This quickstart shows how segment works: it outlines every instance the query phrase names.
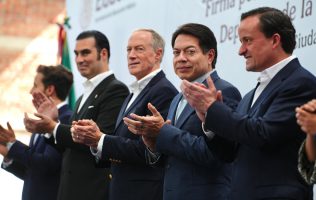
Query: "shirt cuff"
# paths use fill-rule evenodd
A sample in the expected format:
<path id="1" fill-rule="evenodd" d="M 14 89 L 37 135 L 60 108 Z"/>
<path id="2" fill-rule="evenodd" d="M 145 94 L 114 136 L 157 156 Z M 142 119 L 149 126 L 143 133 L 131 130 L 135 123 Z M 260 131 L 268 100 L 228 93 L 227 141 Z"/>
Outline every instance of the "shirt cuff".
<path id="1" fill-rule="evenodd" d="M 161 156 L 162 155 L 158 152 L 155 152 L 151 151 L 147 146 L 146 149 L 146 155 L 148 162 L 148 164 L 152 165 L 156 164 L 159 160 Z"/>
<path id="2" fill-rule="evenodd" d="M 12 146 L 16 141 L 12 142 L 7 142 L 6 145 L 7 150 L 10 151 L 10 150 Z"/>
<path id="3" fill-rule="evenodd" d="M 97 146 L 97 149 L 90 147 L 90 152 L 91 150 L 92 155 L 96 157 L 96 159 L 101 159 L 102 155 L 103 142 L 106 135 L 107 134 L 102 134 Z"/>
<path id="4" fill-rule="evenodd" d="M 60 122 L 58 122 L 54 128 L 53 131 L 53 135 L 55 139 L 55 144 L 57 144 L 57 139 L 56 141 L 57 136 L 56 138 L 57 132 L 57 130 L 60 124 Z"/>
<path id="5" fill-rule="evenodd" d="M 204 133 L 209 140 L 213 139 L 213 138 L 215 135 L 215 133 L 211 131 L 206 128 L 204 122 L 202 122 L 202 129 Z"/>
<path id="6" fill-rule="evenodd" d="M 5 158 L 4 157 L 2 164 L 2 166 L 4 169 L 8 167 L 13 163 L 13 159 Z"/>

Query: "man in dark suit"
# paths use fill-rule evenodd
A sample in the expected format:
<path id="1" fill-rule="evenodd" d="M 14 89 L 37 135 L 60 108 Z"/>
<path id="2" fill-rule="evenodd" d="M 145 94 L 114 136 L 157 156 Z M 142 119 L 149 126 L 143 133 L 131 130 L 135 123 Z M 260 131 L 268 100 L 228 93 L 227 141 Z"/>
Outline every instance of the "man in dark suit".
<path id="1" fill-rule="evenodd" d="M 145 153 L 145 146 L 140 137 L 131 133 L 123 122 L 123 118 L 128 116 L 132 113 L 136 113 L 140 115 L 146 115 L 150 113 L 147 107 L 148 102 L 154 104 L 161 113 L 163 117 L 167 117 L 167 111 L 172 99 L 178 92 L 172 84 L 167 79 L 160 67 L 164 51 L 164 42 L 160 35 L 154 31 L 149 29 L 141 29 L 133 32 L 128 41 L 127 50 L 128 66 L 129 72 L 138 79 L 131 86 L 132 94 L 128 96 L 125 100 L 116 123 L 114 135 L 105 135 L 100 132 L 94 123 L 82 122 L 81 126 L 78 124 L 73 127 L 75 141 L 82 143 L 97 149 L 96 157 L 104 161 L 111 161 L 111 167 L 112 178 L 110 186 L 110 200 L 122 199 L 127 200 L 143 200 L 162 200 L 163 168 L 153 168 L 146 164 Z M 80 139 L 77 139 L 77 134 Z"/>
<path id="2" fill-rule="evenodd" d="M 144 140 L 150 150 L 146 151 L 148 157 L 148 163 L 159 165 L 165 159 L 165 169 L 163 199 L 169 200 L 186 199 L 214 199 L 221 200 L 227 199 L 230 189 L 232 166 L 227 162 L 233 158 L 235 144 L 227 140 L 216 135 L 209 141 L 205 140 L 205 135 L 202 129 L 201 123 L 193 108 L 188 105 L 180 92 L 173 100 L 170 106 L 167 119 L 171 121 L 165 122 L 158 111 L 152 105 L 148 105 L 154 116 L 140 116 L 135 114 L 131 115 L 131 119 L 125 118 L 125 121 L 133 133 L 143 135 Z M 201 24 L 188 23 L 181 26 L 176 30 L 172 37 L 173 56 L 173 63 L 175 72 L 181 79 L 193 82 L 204 82 L 207 77 L 211 77 L 215 83 L 216 88 L 220 89 L 225 97 L 225 102 L 232 107 L 236 107 L 241 97 L 239 91 L 232 85 L 219 77 L 215 69 L 217 54 L 217 43 L 214 34 L 209 28 Z M 196 137 L 201 139 L 199 143 L 192 143 Z M 208 144 L 213 151 L 208 150 Z"/>
<path id="3" fill-rule="evenodd" d="M 279 10 L 273 8 L 261 7 L 242 14 L 238 30 L 241 46 L 238 53 L 246 58 L 246 70 L 260 73 L 259 79 L 260 85 L 245 96 L 238 105 L 237 111 L 232 110 L 217 100 L 219 94 L 212 81 L 208 80 L 209 89 L 203 88 L 198 85 L 183 81 L 181 87 L 190 104 L 194 107 L 205 124 L 206 128 L 220 136 L 240 143 L 234 168 L 232 200 L 273 199 L 290 199 L 303 200 L 312 199 L 312 187 L 307 185 L 300 176 L 297 168 L 298 160 L 298 150 L 305 136 L 296 122 L 295 113 L 295 108 L 315 97 L 316 93 L 316 79 L 312 74 L 302 67 L 297 58 L 292 55 L 295 45 L 295 30 L 289 17 Z"/>
<path id="4" fill-rule="evenodd" d="M 32 134 L 29 146 L 26 145 L 15 139 L 15 134 L 8 122 L 8 128 L 7 130 L 0 126 L 0 142 L 5 143 L 10 142 L 6 145 L 0 144 L 0 153 L 5 156 L 1 167 L 15 175 L 24 181 L 22 196 L 22 200 L 41 200 L 43 199 L 56 200 L 58 187 L 60 178 L 60 172 L 62 157 L 61 153 L 57 149 L 52 138 L 35 133 Z M 61 65 L 55 66 L 48 66 L 40 65 L 37 69 L 37 73 L 34 79 L 34 84 L 30 92 L 31 94 L 36 91 L 40 91 L 53 100 L 54 105 L 58 107 L 59 119 L 62 123 L 69 124 L 69 120 L 72 112 L 65 101 L 73 82 L 73 77 L 71 72 Z M 6 142 L 3 141 L 4 137 L 8 138 Z"/>
<path id="5" fill-rule="evenodd" d="M 98 31 L 84 31 L 77 36 L 75 50 L 77 67 L 81 75 L 88 79 L 83 84 L 85 89 L 84 94 L 76 101 L 75 111 L 71 119 L 73 126 L 81 119 L 91 119 L 97 123 L 103 133 L 111 135 L 113 133 L 117 116 L 124 100 L 129 93 L 128 88 L 121 82 L 117 80 L 109 69 L 110 46 L 108 40 L 104 34 Z M 50 103 L 44 97 L 44 100 L 34 95 L 34 99 L 39 105 L 39 109 L 42 109 L 44 114 L 35 114 L 42 119 L 38 120 L 32 119 L 26 116 L 25 121 L 26 128 L 30 130 L 37 130 L 37 132 L 45 132 L 52 133 L 58 145 L 66 149 L 64 150 L 60 185 L 58 193 L 58 199 L 63 200 L 75 199 L 80 200 L 92 199 L 97 200 L 103 200 L 108 199 L 109 176 L 108 169 L 95 168 L 95 156 L 91 155 L 89 147 L 76 143 L 72 140 L 71 127 L 51 120 L 57 117 L 54 112 L 43 108 L 43 106 Z"/>

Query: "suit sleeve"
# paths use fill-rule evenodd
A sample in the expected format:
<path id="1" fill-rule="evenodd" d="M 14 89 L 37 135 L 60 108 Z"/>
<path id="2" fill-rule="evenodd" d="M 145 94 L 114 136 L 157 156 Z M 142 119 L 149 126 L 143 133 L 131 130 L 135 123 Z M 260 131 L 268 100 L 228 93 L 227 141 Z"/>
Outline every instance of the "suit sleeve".
<path id="1" fill-rule="evenodd" d="M 130 138 L 118 136 L 106 136 L 103 143 L 102 155 L 102 159 L 107 159 L 111 158 L 119 160 L 122 162 L 127 163 L 146 164 L 146 160 L 145 155 L 146 147 L 142 141 L 141 137 L 135 135 L 127 130 L 129 134 L 131 134 Z M 169 106 L 171 102 L 177 91 L 173 87 L 167 86 L 169 87 L 161 87 L 159 91 L 155 89 L 150 90 L 155 92 L 151 94 L 148 99 L 143 99 L 142 108 L 139 114 L 137 110 L 135 113 L 141 115 L 151 115 L 150 111 L 147 108 L 147 103 L 152 103 L 161 114 L 165 118 L 166 118 Z M 165 91 L 162 94 L 161 91 Z"/>
<path id="2" fill-rule="evenodd" d="M 31 149 L 30 147 L 19 141 L 16 141 L 13 145 L 8 153 L 8 157 L 13 158 L 14 162 L 12 166 L 13 171 L 16 171 L 18 177 L 23 177 L 23 176 L 25 169 L 30 168 L 34 170 L 41 171 L 44 173 L 46 173 L 60 170 L 61 156 L 60 154 L 53 146 L 49 145 L 45 145 L 45 147 L 44 151 L 40 153 L 32 150 Z M 24 169 L 19 172 L 18 173 L 17 169 Z"/>
<path id="3" fill-rule="evenodd" d="M 296 122 L 295 113 L 295 108 L 305 103 L 310 99 L 315 98 L 315 86 L 310 80 L 306 80 L 305 84 L 301 83 L 305 81 L 297 79 L 289 84 L 287 82 L 283 85 L 279 85 L 280 88 L 276 88 L 277 91 L 271 94 L 267 101 L 264 101 L 254 113 L 248 114 L 241 114 L 231 109 L 222 103 L 216 102 L 210 106 L 208 110 L 205 124 L 208 129 L 223 137 L 233 141 L 251 146 L 255 148 L 267 148 L 271 149 L 276 148 L 285 143 L 285 141 L 302 141 L 304 134 L 297 134 L 302 132 Z"/>
<path id="4" fill-rule="evenodd" d="M 96 106 L 92 109 L 88 110 L 83 118 L 86 119 L 91 119 L 95 121 L 99 127 L 102 132 L 110 135 L 113 134 L 114 129 L 117 117 L 124 100 L 128 94 L 128 90 L 125 85 L 119 84 L 114 84 L 107 92 L 103 92 L 100 96 L 97 103 L 93 104 Z M 73 142 L 70 130 L 71 127 L 66 125 L 60 125 L 57 130 L 56 139 L 58 144 L 65 148 L 69 148 L 76 149 L 82 151 L 90 152 L 90 150 L 87 146 Z"/>
<path id="5" fill-rule="evenodd" d="M 315 162 L 310 162 L 307 157 L 305 149 L 305 142 L 307 141 L 304 141 L 301 146 L 299 150 L 298 163 L 298 170 L 303 178 L 306 182 L 307 183 L 311 185 L 316 183 L 316 166 Z"/>
<path id="6" fill-rule="evenodd" d="M 5 170 L 13 174 L 17 177 L 21 179 L 22 180 L 24 180 L 26 168 L 25 165 L 24 165 L 20 163 L 16 162 L 13 159 L 13 161 L 9 166 L 5 167 L 3 166 L 3 162 L 1 166 L 1 167 Z"/>
<path id="7" fill-rule="evenodd" d="M 235 155 L 235 151 L 237 146 L 235 142 L 230 141 L 215 134 L 215 135 L 210 141 L 204 134 L 201 127 L 202 125 L 195 112 L 188 120 L 186 125 L 189 130 L 182 130 L 174 126 L 170 125 L 164 125 L 159 134 L 157 141 L 157 151 L 158 151 L 169 156 L 173 156 L 185 160 L 204 166 L 210 166 L 214 165 L 218 161 L 230 162 L 234 159 Z M 233 87 L 229 87 L 222 91 L 223 95 L 230 94 L 230 97 L 224 96 L 226 99 L 225 103 L 233 109 L 235 109 L 241 97 L 237 89 Z M 200 132 L 200 134 L 194 133 L 190 131 L 194 131 Z"/>

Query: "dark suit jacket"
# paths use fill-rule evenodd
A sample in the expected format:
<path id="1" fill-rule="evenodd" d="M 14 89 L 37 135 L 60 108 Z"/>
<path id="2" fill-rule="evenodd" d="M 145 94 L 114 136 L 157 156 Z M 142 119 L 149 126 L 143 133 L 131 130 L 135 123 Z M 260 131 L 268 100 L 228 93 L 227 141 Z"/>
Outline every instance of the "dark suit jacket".
<path id="1" fill-rule="evenodd" d="M 151 115 L 151 113 L 146 106 L 150 102 L 155 106 L 164 118 L 167 116 L 167 112 L 172 99 L 178 92 L 172 84 L 166 79 L 165 74 L 161 71 L 153 78 L 141 92 L 126 111 L 126 107 L 132 95 L 127 97 L 121 109 L 116 125 L 114 136 L 106 136 L 104 140 L 102 152 L 102 159 L 107 160 L 111 162 L 111 167 L 112 179 L 110 189 L 110 200 L 129 200 L 127 199 L 135 200 L 149 200 L 162 199 L 163 168 L 153 168 L 147 165 L 146 166 L 145 151 L 145 146 L 140 137 L 135 135 L 128 130 L 122 119 L 132 113 L 134 113 L 142 116 Z"/>
<path id="2" fill-rule="evenodd" d="M 231 177 L 232 171 L 232 165 L 224 161 L 220 156 L 215 153 L 215 149 L 220 152 L 227 154 L 232 157 L 236 146 L 234 143 L 215 135 L 209 144 L 214 150 L 209 151 L 206 137 L 201 126 L 201 122 L 197 116 L 195 111 L 188 103 L 175 123 L 175 117 L 178 105 L 182 97 L 181 93 L 174 98 L 169 110 L 168 117 L 172 122 L 172 125 L 164 125 L 159 134 L 157 139 L 156 150 L 161 153 L 167 156 L 165 164 L 164 191 L 163 195 L 165 200 L 191 200 L 214 199 L 218 200 L 227 199 L 230 192 Z M 227 103 L 235 109 L 241 97 L 238 90 L 232 85 L 224 80 L 220 79 L 215 70 L 211 75 L 216 88 L 221 91 Z"/>
<path id="3" fill-rule="evenodd" d="M 65 148 L 62 166 L 61 179 L 58 194 L 58 199 L 63 200 L 70 200 L 74 199 L 79 200 L 85 200 L 89 199 L 98 200 L 104 200 L 108 199 L 108 190 L 109 184 L 108 169 L 96 168 L 94 156 L 90 153 L 90 148 L 84 145 L 73 142 L 70 130 L 70 126 L 60 124 L 57 129 L 56 138 L 58 144 Z M 71 121 L 82 119 L 91 119 L 96 122 L 102 132 L 108 134 L 112 134 L 115 126 L 116 119 L 122 104 L 129 92 L 126 86 L 115 78 L 114 75 L 111 75 L 104 79 L 94 90 L 87 99 L 78 113 L 77 112 L 82 97 L 76 102 L 75 111 L 71 119 Z"/>
<path id="4" fill-rule="evenodd" d="M 60 172 L 62 156 L 55 147 L 53 138 L 48 139 L 42 136 L 38 137 L 35 143 L 33 144 L 35 134 L 32 134 L 29 147 L 26 145 L 19 141 L 15 142 L 8 153 L 8 157 L 13 158 L 13 163 L 8 167 L 4 169 L 12 173 L 24 181 L 22 196 L 22 200 L 40 200 L 44 199 L 51 200 L 56 200 L 60 176 Z M 68 123 L 72 112 L 67 105 L 63 105 L 59 110 L 59 120 L 64 123 Z"/>
<path id="5" fill-rule="evenodd" d="M 208 109 L 206 121 L 206 125 L 209 129 L 226 138 L 236 141 L 240 143 L 234 170 L 233 189 L 232 199 L 238 200 L 269 199 L 290 199 L 301 200 L 312 199 L 312 188 L 306 184 L 300 176 L 297 169 L 298 161 L 298 153 L 299 147 L 305 136 L 300 129 L 296 122 L 295 113 L 295 108 L 316 97 L 316 81 L 315 77 L 301 66 L 298 59 L 294 59 L 280 71 L 276 75 L 267 86 L 258 98 L 253 106 L 250 109 L 254 91 L 252 91 L 245 96 L 239 104 L 237 112 L 233 112 L 224 105 L 219 103 L 215 103 Z"/>

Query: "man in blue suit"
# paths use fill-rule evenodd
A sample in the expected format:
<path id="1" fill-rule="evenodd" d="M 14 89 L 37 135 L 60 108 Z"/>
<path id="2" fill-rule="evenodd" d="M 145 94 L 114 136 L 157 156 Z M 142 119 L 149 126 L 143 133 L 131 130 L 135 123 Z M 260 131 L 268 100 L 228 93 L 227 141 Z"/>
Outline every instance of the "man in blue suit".
<path id="1" fill-rule="evenodd" d="M 203 88 L 199 85 L 183 81 L 181 88 L 189 103 L 194 107 L 201 119 L 205 124 L 206 128 L 220 136 L 240 143 L 234 168 L 232 200 L 273 199 L 312 200 L 312 186 L 307 185 L 299 174 L 297 167 L 298 161 L 298 150 L 305 136 L 296 122 L 295 113 L 295 108 L 305 103 L 316 96 L 316 79 L 312 74 L 302 67 L 297 58 L 292 54 L 295 47 L 295 30 L 289 17 L 279 10 L 273 8 L 261 7 L 242 14 L 238 31 L 241 44 L 239 54 L 245 58 L 247 71 L 260 72 L 258 80 L 261 84 L 255 89 L 250 91 L 241 101 L 235 111 L 218 101 L 219 94 L 212 81 L 208 80 L 209 89 Z"/>
<path id="2" fill-rule="evenodd" d="M 7 130 L 0 126 L 0 140 L 2 144 L 0 145 L 1 153 L 5 157 L 1 167 L 25 181 L 24 182 L 22 196 L 22 200 L 40 200 L 45 199 L 56 200 L 60 176 L 61 160 L 62 156 L 61 153 L 54 143 L 53 138 L 34 133 L 31 136 L 29 147 L 16 139 L 14 132 L 8 122 L 8 128 Z M 58 108 L 59 120 L 63 123 L 69 124 L 69 120 L 72 112 L 65 101 L 73 82 L 73 77 L 71 72 L 61 65 L 55 66 L 46 66 L 40 65 L 37 69 L 37 73 L 34 79 L 34 84 L 30 92 L 31 94 L 38 90 L 51 99 Z"/>
<path id="3" fill-rule="evenodd" d="M 136 113 L 140 115 L 147 115 L 151 112 L 147 108 L 147 103 L 153 103 L 161 113 L 166 118 L 168 109 L 173 98 L 178 92 L 174 86 L 169 81 L 160 67 L 164 51 L 164 41 L 158 33 L 150 29 L 141 29 L 133 32 L 128 41 L 127 50 L 128 68 L 131 75 L 135 76 L 136 80 L 130 87 L 132 92 L 125 100 L 118 116 L 115 128 L 114 135 L 102 134 L 99 129 L 93 121 L 83 120 L 79 121 L 72 129 L 74 142 L 83 143 L 98 151 L 94 154 L 99 160 L 111 163 L 111 170 L 112 178 L 110 186 L 110 200 L 116 200 L 120 199 L 129 200 L 158 200 L 162 199 L 163 168 L 153 168 L 146 164 L 145 153 L 146 148 L 140 137 L 131 133 L 123 122 L 123 118 L 128 116 L 132 113 Z"/>
<path id="4" fill-rule="evenodd" d="M 235 143 L 211 133 L 207 133 L 214 137 L 210 140 L 205 140 L 206 137 L 202 129 L 201 122 L 196 114 L 195 110 L 188 104 L 180 92 L 173 100 L 169 109 L 167 118 L 169 121 L 165 123 L 159 112 L 150 103 L 149 108 L 154 116 L 140 116 L 136 113 L 130 116 L 132 119 L 125 118 L 125 121 L 133 133 L 142 135 L 146 144 L 149 148 L 146 152 L 148 157 L 148 163 L 159 165 L 164 160 L 165 169 L 163 199 L 168 200 L 198 199 L 199 200 L 208 199 L 225 200 L 230 192 L 230 187 L 232 168 L 229 162 L 234 157 Z M 179 78 L 192 82 L 198 82 L 203 83 L 207 77 L 211 77 L 217 88 L 221 90 L 224 96 L 225 103 L 233 108 L 236 107 L 241 97 L 239 91 L 232 85 L 219 77 L 215 69 L 217 54 L 217 43 L 213 32 L 207 27 L 201 24 L 188 23 L 179 27 L 172 36 L 173 58 L 174 69 Z M 199 138 L 199 143 L 193 143 L 195 138 Z"/>

